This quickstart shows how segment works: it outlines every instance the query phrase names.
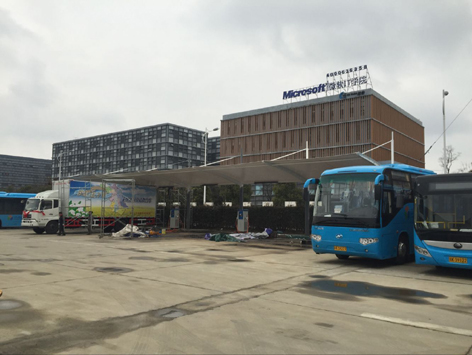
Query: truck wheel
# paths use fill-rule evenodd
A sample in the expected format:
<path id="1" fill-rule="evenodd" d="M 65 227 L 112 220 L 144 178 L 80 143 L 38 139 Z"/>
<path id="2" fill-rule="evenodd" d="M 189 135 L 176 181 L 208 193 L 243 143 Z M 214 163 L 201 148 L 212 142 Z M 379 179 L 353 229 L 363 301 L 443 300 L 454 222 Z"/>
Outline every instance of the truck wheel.
<path id="1" fill-rule="evenodd" d="M 56 234 L 58 230 L 58 222 L 56 221 L 50 221 L 46 226 L 46 233 L 49 234 Z"/>
<path id="2" fill-rule="evenodd" d="M 349 257 L 349 255 L 336 254 L 336 257 L 341 260 L 347 260 Z"/>
<path id="3" fill-rule="evenodd" d="M 409 246 L 408 237 L 402 234 L 399 238 L 397 248 L 397 255 L 394 260 L 397 265 L 403 264 L 407 262 L 409 258 Z"/>
<path id="4" fill-rule="evenodd" d="M 34 227 L 33 230 L 36 234 L 40 234 L 44 233 L 45 229 L 44 228 Z"/>

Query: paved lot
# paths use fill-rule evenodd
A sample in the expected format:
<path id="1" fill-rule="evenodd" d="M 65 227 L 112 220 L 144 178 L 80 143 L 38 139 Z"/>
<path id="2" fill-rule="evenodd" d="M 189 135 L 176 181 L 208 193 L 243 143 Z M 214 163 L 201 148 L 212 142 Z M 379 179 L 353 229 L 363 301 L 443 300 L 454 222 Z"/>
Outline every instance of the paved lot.
<path id="1" fill-rule="evenodd" d="M 99 239 L 96 235 L 69 234 L 65 237 L 35 234 L 27 230 L 1 229 L 0 234 L 0 287 L 5 292 L 0 301 L 0 353 L 123 354 L 179 353 L 278 354 L 326 353 L 339 354 L 402 354 L 407 353 L 472 354 L 472 273 L 459 270 L 438 270 L 413 264 L 394 266 L 390 263 L 359 259 L 340 261 L 330 255 L 316 255 L 310 249 L 254 243 L 246 244 L 218 243 L 175 235 L 163 238 L 130 240 Z"/>

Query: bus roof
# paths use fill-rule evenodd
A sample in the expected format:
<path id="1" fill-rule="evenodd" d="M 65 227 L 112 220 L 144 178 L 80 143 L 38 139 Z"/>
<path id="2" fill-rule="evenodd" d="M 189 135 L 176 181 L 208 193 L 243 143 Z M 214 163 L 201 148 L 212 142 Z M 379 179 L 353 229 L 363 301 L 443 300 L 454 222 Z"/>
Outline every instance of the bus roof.
<path id="1" fill-rule="evenodd" d="M 404 164 L 384 164 L 386 165 L 371 166 L 373 165 L 365 166 L 357 166 L 345 167 L 327 170 L 322 173 L 321 176 L 328 175 L 350 173 L 375 173 L 382 174 L 386 169 L 390 169 L 424 175 L 432 175 L 436 172 L 429 170 L 420 168 Z"/>
<path id="2" fill-rule="evenodd" d="M 0 198 L 30 198 L 36 196 L 36 194 L 32 193 L 9 193 L 1 191 L 0 192 Z"/>
<path id="3" fill-rule="evenodd" d="M 442 174 L 429 176 L 425 176 L 417 177 L 415 181 L 415 190 L 421 194 L 425 195 L 431 193 L 442 193 L 465 192 L 469 193 L 472 189 L 472 173 L 455 173 L 453 174 Z"/>
<path id="4" fill-rule="evenodd" d="M 433 176 L 421 177 L 421 181 L 426 182 L 437 182 L 458 181 L 472 181 L 472 173 L 455 173 L 451 174 L 438 174 Z"/>

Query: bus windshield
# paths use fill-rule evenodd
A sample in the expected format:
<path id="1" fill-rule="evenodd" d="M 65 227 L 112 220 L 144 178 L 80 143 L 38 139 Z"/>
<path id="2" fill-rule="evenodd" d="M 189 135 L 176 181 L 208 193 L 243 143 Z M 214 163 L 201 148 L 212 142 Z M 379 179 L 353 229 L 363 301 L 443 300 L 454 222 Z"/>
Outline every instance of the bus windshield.
<path id="1" fill-rule="evenodd" d="M 343 174 L 322 176 L 316 192 L 313 223 L 329 225 L 333 223 L 337 225 L 344 225 L 354 226 L 358 224 L 367 227 L 374 227 L 378 226 L 379 214 L 379 202 L 375 200 L 374 195 L 375 178 L 379 175 L 374 173 L 354 173 L 352 174 Z"/>
<path id="2" fill-rule="evenodd" d="M 25 210 L 28 211 L 38 210 L 39 209 L 40 199 L 31 199 L 31 198 L 26 201 L 26 203 Z"/>
<path id="3" fill-rule="evenodd" d="M 417 197 L 415 208 L 415 224 L 417 231 L 420 235 L 422 231 L 429 230 L 433 231 L 438 230 L 456 232 L 472 232 L 472 193 L 467 193 L 461 192 L 460 194 L 454 193 L 428 194 Z"/>

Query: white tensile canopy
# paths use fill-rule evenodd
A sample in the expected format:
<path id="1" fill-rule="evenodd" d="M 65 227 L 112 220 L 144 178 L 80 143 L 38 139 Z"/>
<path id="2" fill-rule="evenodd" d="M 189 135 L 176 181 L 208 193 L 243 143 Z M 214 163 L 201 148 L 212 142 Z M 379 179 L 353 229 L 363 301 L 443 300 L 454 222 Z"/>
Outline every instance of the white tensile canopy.
<path id="1" fill-rule="evenodd" d="M 374 160 L 360 153 L 322 158 L 302 159 L 291 159 L 272 161 L 265 161 L 232 165 L 208 166 L 201 166 L 175 170 L 155 170 L 124 173 L 103 174 L 75 177 L 73 178 L 81 180 L 100 181 L 108 179 L 133 179 L 137 185 L 142 185 L 160 187 L 180 187 L 189 189 L 196 186 L 209 185 L 240 185 L 269 182 L 285 183 L 292 182 L 304 183 L 308 178 L 318 178 L 324 170 L 349 166 L 368 165 L 378 165 Z"/>

